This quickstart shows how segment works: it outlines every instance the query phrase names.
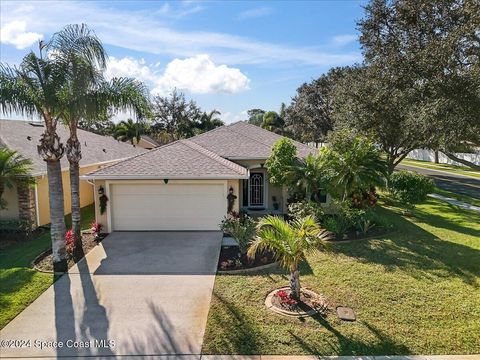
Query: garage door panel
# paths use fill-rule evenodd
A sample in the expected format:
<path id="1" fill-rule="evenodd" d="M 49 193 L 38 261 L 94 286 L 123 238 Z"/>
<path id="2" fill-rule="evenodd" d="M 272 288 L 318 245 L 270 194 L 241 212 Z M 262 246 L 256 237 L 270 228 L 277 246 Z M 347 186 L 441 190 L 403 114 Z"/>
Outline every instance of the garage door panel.
<path id="1" fill-rule="evenodd" d="M 111 189 L 111 204 L 113 230 L 219 230 L 218 226 L 226 212 L 226 201 L 224 193 L 224 184 L 112 184 Z"/>

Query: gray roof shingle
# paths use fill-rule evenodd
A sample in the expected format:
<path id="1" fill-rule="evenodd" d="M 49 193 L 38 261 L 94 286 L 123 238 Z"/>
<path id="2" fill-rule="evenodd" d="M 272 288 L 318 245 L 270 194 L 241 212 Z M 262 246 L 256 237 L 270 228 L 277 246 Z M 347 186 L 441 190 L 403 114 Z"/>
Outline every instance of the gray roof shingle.
<path id="1" fill-rule="evenodd" d="M 205 179 L 228 178 L 245 178 L 248 173 L 247 169 L 241 166 L 221 157 L 214 153 L 188 140 L 181 140 L 150 150 L 149 152 L 103 168 L 88 174 L 87 178 L 97 178 L 102 179 L 117 178 L 133 179 L 137 178 L 160 179 L 177 179 L 200 178 Z"/>
<path id="2" fill-rule="evenodd" d="M 15 120 L 0 120 L 0 143 L 9 148 L 16 151 L 24 157 L 32 160 L 33 164 L 33 174 L 37 175 L 46 173 L 46 164 L 37 152 L 37 147 L 41 135 L 44 131 L 44 127 L 39 122 L 34 127 L 31 122 Z M 106 162 L 128 158 L 146 152 L 147 150 L 118 141 L 111 137 L 98 135 L 84 130 L 78 130 L 78 137 L 81 144 L 82 158 L 79 166 Z M 69 136 L 69 132 L 67 128 L 60 124 L 56 128 L 62 142 L 65 143 Z M 62 169 L 68 168 L 68 161 L 65 154 L 61 160 Z"/>

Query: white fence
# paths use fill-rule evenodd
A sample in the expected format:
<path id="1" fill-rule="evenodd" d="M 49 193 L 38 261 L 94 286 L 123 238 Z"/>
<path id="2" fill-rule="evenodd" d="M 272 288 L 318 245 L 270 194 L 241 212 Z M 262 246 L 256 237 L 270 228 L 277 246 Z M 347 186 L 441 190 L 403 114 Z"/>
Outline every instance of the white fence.
<path id="1" fill-rule="evenodd" d="M 417 149 L 410 152 L 407 156 L 407 158 L 412 159 L 433 162 L 435 161 L 435 155 L 434 151 L 427 149 Z M 476 165 L 480 165 L 480 149 L 477 149 L 476 153 L 455 153 L 454 155 L 460 158 L 476 164 Z M 465 166 L 459 163 L 452 160 L 443 153 L 439 152 L 438 155 L 439 159 L 439 163 L 449 164 L 461 166 Z"/>

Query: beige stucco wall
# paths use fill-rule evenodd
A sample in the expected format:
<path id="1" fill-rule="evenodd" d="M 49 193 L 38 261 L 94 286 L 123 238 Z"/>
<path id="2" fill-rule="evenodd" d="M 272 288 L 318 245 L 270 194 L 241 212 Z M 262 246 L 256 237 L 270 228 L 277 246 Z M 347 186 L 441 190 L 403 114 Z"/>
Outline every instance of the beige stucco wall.
<path id="1" fill-rule="evenodd" d="M 233 194 L 238 197 L 237 198 L 235 201 L 233 209 L 233 211 L 239 212 L 240 206 L 240 180 L 237 179 L 227 180 L 227 189 L 233 188 Z"/>
<path id="2" fill-rule="evenodd" d="M 17 191 L 16 185 L 11 188 L 6 187 L 1 198 L 7 202 L 7 208 L 0 211 L 0 219 L 9 220 L 15 220 L 19 218 L 19 211 Z"/>
<path id="3" fill-rule="evenodd" d="M 103 180 L 96 180 L 93 192 L 97 195 L 94 196 L 95 208 L 95 216 L 96 222 L 102 224 L 103 228 L 102 227 L 102 232 L 110 232 L 108 225 L 108 221 L 107 212 L 106 210 L 102 215 L 100 212 L 99 199 L 98 190 L 100 187 L 104 187 L 103 188 L 106 193 L 106 188 L 105 181 Z"/>
<path id="4" fill-rule="evenodd" d="M 40 226 L 50 223 L 50 214 L 48 188 L 48 182 L 47 175 L 37 177 L 37 203 L 39 223 Z M 82 207 L 92 204 L 94 202 L 93 193 L 93 186 L 84 180 L 80 180 L 80 203 Z M 62 182 L 63 182 L 65 214 L 71 213 L 71 203 L 70 182 L 69 171 L 65 169 L 62 173 Z M 100 168 L 100 165 L 92 165 L 88 166 L 80 167 L 80 176 Z"/>

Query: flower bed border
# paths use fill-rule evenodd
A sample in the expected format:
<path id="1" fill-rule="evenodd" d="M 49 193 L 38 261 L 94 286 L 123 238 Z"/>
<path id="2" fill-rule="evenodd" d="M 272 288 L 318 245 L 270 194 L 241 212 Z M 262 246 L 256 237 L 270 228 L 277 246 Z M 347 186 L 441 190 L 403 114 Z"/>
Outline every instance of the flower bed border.
<path id="1" fill-rule="evenodd" d="M 277 288 L 270 292 L 267 296 L 265 300 L 265 305 L 267 309 L 274 312 L 284 316 L 300 318 L 301 317 L 313 316 L 319 313 L 314 309 L 306 311 L 290 311 L 279 308 L 273 305 L 272 300 L 274 296 L 278 291 L 283 290 L 287 290 L 291 289 L 287 286 L 283 287 Z M 318 294 L 311 290 L 302 287 L 302 291 L 307 292 L 313 293 L 318 296 Z"/>
<path id="2" fill-rule="evenodd" d="M 237 274 L 247 273 L 259 271 L 272 268 L 277 267 L 278 263 L 279 262 L 274 262 L 272 263 L 255 267 L 242 269 L 232 270 L 217 270 L 217 274 L 228 274 L 232 275 Z"/>

